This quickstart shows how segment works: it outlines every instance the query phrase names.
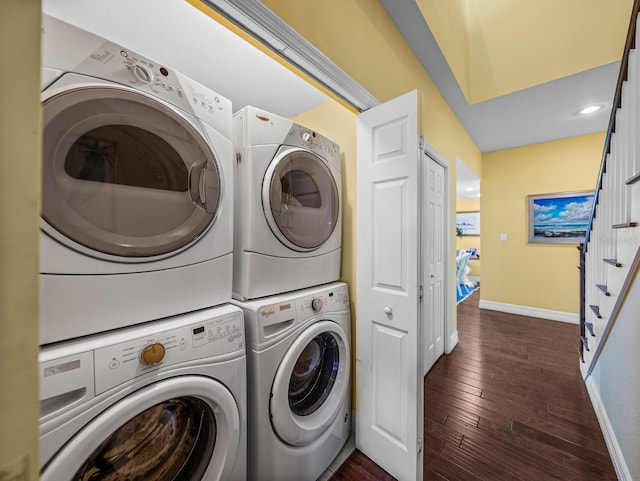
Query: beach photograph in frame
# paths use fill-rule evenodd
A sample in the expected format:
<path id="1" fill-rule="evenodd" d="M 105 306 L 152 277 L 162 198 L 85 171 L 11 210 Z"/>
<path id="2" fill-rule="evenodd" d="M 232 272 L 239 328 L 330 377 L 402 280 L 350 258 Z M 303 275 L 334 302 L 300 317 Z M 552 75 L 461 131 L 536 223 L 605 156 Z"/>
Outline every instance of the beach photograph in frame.
<path id="1" fill-rule="evenodd" d="M 594 196 L 594 191 L 579 191 L 566 193 L 531 195 L 527 196 L 527 205 L 528 215 L 527 219 L 529 243 L 580 243 L 584 241 L 592 208 Z"/>
<path id="2" fill-rule="evenodd" d="M 473 236 L 480 236 L 480 211 L 471 211 L 469 212 L 456 212 L 456 228 L 462 230 L 462 235 Z"/>

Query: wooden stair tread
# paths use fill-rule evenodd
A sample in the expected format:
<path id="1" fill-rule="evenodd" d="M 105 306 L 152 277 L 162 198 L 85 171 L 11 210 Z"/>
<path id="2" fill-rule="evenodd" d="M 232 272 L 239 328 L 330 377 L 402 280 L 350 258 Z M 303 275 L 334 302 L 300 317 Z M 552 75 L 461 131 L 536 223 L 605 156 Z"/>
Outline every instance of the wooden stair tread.
<path id="1" fill-rule="evenodd" d="M 611 294 L 608 290 L 607 286 L 605 285 L 600 284 L 596 284 L 596 287 L 606 296 L 611 296 Z"/>
<path id="2" fill-rule="evenodd" d="M 590 351 L 588 344 L 588 340 L 585 336 L 581 336 L 581 342 L 582 340 L 583 347 L 586 351 Z"/>
<path id="3" fill-rule="evenodd" d="M 625 222 L 627 223 L 616 224 L 612 225 L 612 228 L 615 229 L 631 228 L 636 227 L 639 225 L 638 222 Z"/>
<path id="4" fill-rule="evenodd" d="M 595 337 L 595 333 L 593 327 L 593 323 L 589 322 L 585 322 L 585 326 L 588 330 L 591 335 L 591 336 Z"/>
<path id="5" fill-rule="evenodd" d="M 615 259 L 610 259 L 605 258 L 603 261 L 608 264 L 612 265 L 616 267 L 622 267 L 622 264 L 617 261 L 619 260 Z"/>
<path id="6" fill-rule="evenodd" d="M 602 315 L 601 315 L 599 310 L 599 306 L 595 305 L 589 305 L 590 308 L 594 313 L 598 319 L 602 319 Z"/>
<path id="7" fill-rule="evenodd" d="M 627 185 L 631 185 L 634 184 L 639 181 L 640 181 L 640 173 L 638 173 L 636 174 L 625 181 L 626 186 Z"/>

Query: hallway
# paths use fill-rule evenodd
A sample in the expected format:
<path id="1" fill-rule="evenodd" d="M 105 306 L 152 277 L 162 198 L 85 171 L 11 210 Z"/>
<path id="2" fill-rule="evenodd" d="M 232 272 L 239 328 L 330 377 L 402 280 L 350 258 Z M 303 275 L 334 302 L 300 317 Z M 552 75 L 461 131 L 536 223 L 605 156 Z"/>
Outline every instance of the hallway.
<path id="1" fill-rule="evenodd" d="M 448 481 L 525 480 L 600 481 L 617 479 L 585 387 L 580 377 L 578 363 L 579 326 L 551 321 L 479 309 L 479 290 L 458 306 L 458 323 L 459 343 L 451 355 L 441 357 L 425 379 L 425 480 Z M 394 479 L 357 450 L 342 466 L 331 479 L 335 481 L 385 481 Z"/>

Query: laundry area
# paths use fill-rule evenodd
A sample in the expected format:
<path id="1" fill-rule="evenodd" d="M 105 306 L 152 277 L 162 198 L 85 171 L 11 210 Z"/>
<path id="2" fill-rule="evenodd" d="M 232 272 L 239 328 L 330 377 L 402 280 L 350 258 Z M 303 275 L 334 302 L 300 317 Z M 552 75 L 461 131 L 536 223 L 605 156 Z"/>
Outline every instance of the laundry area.
<path id="1" fill-rule="evenodd" d="M 42 211 L 40 253 L 40 475 L 42 480 L 103 479 L 262 481 L 315 481 L 334 461 L 351 435 L 351 317 L 348 285 L 341 281 L 342 225 L 342 161 L 340 144 L 291 118 L 326 101 L 325 95 L 188 2 L 168 2 L 156 11 L 155 2 L 43 1 L 41 78 L 43 118 Z M 256 75 L 256 64 L 243 65 L 236 49 L 249 51 L 265 68 Z M 174 32 L 175 19 L 190 31 Z"/>

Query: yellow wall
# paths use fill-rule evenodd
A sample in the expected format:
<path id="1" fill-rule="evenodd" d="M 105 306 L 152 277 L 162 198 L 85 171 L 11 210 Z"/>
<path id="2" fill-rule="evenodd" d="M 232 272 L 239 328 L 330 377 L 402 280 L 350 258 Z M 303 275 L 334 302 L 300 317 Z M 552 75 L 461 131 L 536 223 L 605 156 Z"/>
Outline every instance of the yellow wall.
<path id="1" fill-rule="evenodd" d="M 467 22 L 468 9 L 468 0 L 450 0 L 446 1 L 436 0 L 417 0 L 416 2 L 449 66 L 464 95 L 468 98 L 470 87 L 470 74 L 469 69 L 470 63 L 469 52 L 470 46 Z"/>
<path id="2" fill-rule="evenodd" d="M 503 0 L 418 0 L 418 4 L 469 103 L 475 103 L 621 60 L 633 0 L 545 0 L 525 1 Z"/>
<path id="3" fill-rule="evenodd" d="M 527 215 L 526 196 L 531 195 L 572 191 L 591 190 L 595 188 L 605 137 L 603 132 L 511 149 L 483 155 L 483 171 L 481 209 L 482 257 L 483 261 L 481 299 L 496 302 L 578 314 L 579 308 L 579 272 L 576 267 L 579 262 L 579 253 L 575 244 L 527 244 Z M 501 241 L 499 235 L 504 232 L 508 237 L 507 241 Z"/>
<path id="4" fill-rule="evenodd" d="M 265 4 L 377 98 L 381 101 L 386 101 L 415 89 L 422 91 L 422 125 L 425 141 L 449 162 L 451 178 L 451 205 L 455 205 L 455 158 L 460 157 L 475 171 L 481 171 L 481 154 L 407 44 L 379 2 L 371 2 L 363 0 L 343 0 L 338 11 L 333 0 L 319 0 L 314 2 L 313 15 L 309 15 L 309 5 L 305 2 L 293 2 L 286 0 L 266 0 Z M 355 292 L 355 258 L 352 252 L 343 252 L 343 279 L 350 284 L 351 292 Z M 455 309 L 455 266 L 452 262 L 450 274 L 452 296 L 450 300 L 450 309 L 452 313 L 452 329 L 456 328 Z M 451 249 L 455 251 L 455 212 L 451 213 Z M 344 190 L 355 194 L 355 178 L 349 176 Z M 348 234 L 344 240 L 345 244 L 355 245 L 355 235 Z M 325 132 L 323 126 L 318 131 Z"/>
<path id="5" fill-rule="evenodd" d="M 472 247 L 476 247 L 481 255 L 481 236 L 463 236 L 456 238 L 456 250 L 466 250 Z M 472 200 L 458 200 L 456 204 L 456 212 L 467 212 L 480 211 L 480 199 L 474 199 Z M 469 275 L 475 277 L 481 277 L 481 259 L 469 261 L 470 270 Z M 482 221 L 482 214 L 481 216 L 481 223 Z M 482 236 L 482 229 L 481 231 L 480 230 Z"/>
<path id="6" fill-rule="evenodd" d="M 37 479 L 39 470 L 38 447 L 38 389 L 37 362 L 38 340 L 38 250 L 40 179 L 40 105 L 39 101 L 40 35 L 40 1 L 15 0 L 2 2 L 0 9 L 0 63 L 6 68 L 0 69 L 0 159 L 0 456 L 0 473 L 8 473 L 6 479 Z"/>

